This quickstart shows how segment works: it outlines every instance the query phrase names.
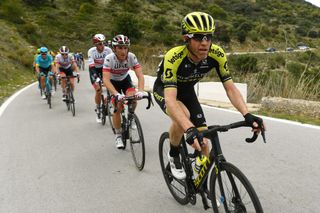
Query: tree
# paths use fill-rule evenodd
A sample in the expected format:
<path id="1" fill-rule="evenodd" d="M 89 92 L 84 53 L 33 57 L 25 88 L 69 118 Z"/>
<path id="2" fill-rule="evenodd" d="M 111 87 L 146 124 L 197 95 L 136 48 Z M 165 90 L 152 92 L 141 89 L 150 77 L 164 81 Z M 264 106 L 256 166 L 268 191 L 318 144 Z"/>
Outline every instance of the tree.
<path id="1" fill-rule="evenodd" d="M 116 34 L 124 34 L 128 36 L 129 38 L 138 40 L 141 38 L 142 34 L 140 31 L 140 24 L 138 20 L 133 13 L 120 13 L 117 19 L 115 19 L 116 23 L 115 21 L 116 28 L 115 26 Z"/>

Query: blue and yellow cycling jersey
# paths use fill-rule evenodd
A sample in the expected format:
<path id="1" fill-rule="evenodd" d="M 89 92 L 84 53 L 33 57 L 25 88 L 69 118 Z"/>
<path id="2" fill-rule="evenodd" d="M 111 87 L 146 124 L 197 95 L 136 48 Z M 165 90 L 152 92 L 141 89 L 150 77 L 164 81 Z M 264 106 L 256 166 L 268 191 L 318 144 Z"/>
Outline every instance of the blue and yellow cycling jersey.
<path id="1" fill-rule="evenodd" d="M 53 59 L 51 55 L 47 54 L 45 59 L 42 58 L 41 54 L 39 54 L 36 58 L 36 65 L 43 68 L 47 68 L 51 65 L 53 65 Z"/>
<path id="2" fill-rule="evenodd" d="M 157 84 L 162 84 L 162 87 L 167 88 L 171 87 L 178 88 L 192 87 L 199 81 L 213 68 L 215 68 L 219 77 L 222 83 L 232 79 L 231 78 L 227 64 L 227 60 L 226 55 L 222 48 L 217 45 L 212 44 L 208 54 L 208 57 L 197 64 L 193 62 L 187 57 L 189 52 L 189 51 L 186 45 L 178 46 L 171 49 L 165 54 L 164 58 L 160 64 L 158 68 L 157 79 Z"/>

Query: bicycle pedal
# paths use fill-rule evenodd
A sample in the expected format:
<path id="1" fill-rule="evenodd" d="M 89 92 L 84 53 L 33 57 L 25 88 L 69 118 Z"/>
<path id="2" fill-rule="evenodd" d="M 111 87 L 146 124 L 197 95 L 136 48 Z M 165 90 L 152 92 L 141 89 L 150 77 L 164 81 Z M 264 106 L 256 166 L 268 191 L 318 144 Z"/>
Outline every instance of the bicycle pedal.
<path id="1" fill-rule="evenodd" d="M 189 202 L 193 205 L 197 204 L 196 203 L 196 194 L 195 196 L 194 194 L 190 196 Z"/>

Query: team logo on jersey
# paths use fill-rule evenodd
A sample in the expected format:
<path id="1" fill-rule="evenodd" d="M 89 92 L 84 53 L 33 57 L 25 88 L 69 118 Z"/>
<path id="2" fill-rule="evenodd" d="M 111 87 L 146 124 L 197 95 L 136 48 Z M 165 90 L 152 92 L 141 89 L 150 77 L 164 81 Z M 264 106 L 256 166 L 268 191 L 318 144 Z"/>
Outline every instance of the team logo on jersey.
<path id="1" fill-rule="evenodd" d="M 182 58 L 183 52 L 175 53 L 177 52 L 175 52 L 170 60 L 167 61 L 170 62 L 172 64 L 177 60 Z"/>
<path id="2" fill-rule="evenodd" d="M 173 77 L 172 69 L 167 68 L 164 73 L 165 74 L 165 78 L 168 79 L 169 79 Z"/>
<path id="3" fill-rule="evenodd" d="M 199 119 L 203 117 L 202 114 L 197 114 L 197 118 Z"/>

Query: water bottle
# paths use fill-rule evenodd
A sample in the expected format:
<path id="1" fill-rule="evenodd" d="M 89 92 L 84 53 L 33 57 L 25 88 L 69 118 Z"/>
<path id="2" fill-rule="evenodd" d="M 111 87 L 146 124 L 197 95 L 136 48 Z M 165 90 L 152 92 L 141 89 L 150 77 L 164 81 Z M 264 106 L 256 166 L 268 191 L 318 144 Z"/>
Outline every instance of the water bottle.
<path id="1" fill-rule="evenodd" d="M 197 174 L 199 174 L 203 165 L 204 165 L 207 160 L 207 157 L 205 155 L 201 155 L 201 156 L 202 157 L 198 156 L 195 161 L 194 169 Z"/>

